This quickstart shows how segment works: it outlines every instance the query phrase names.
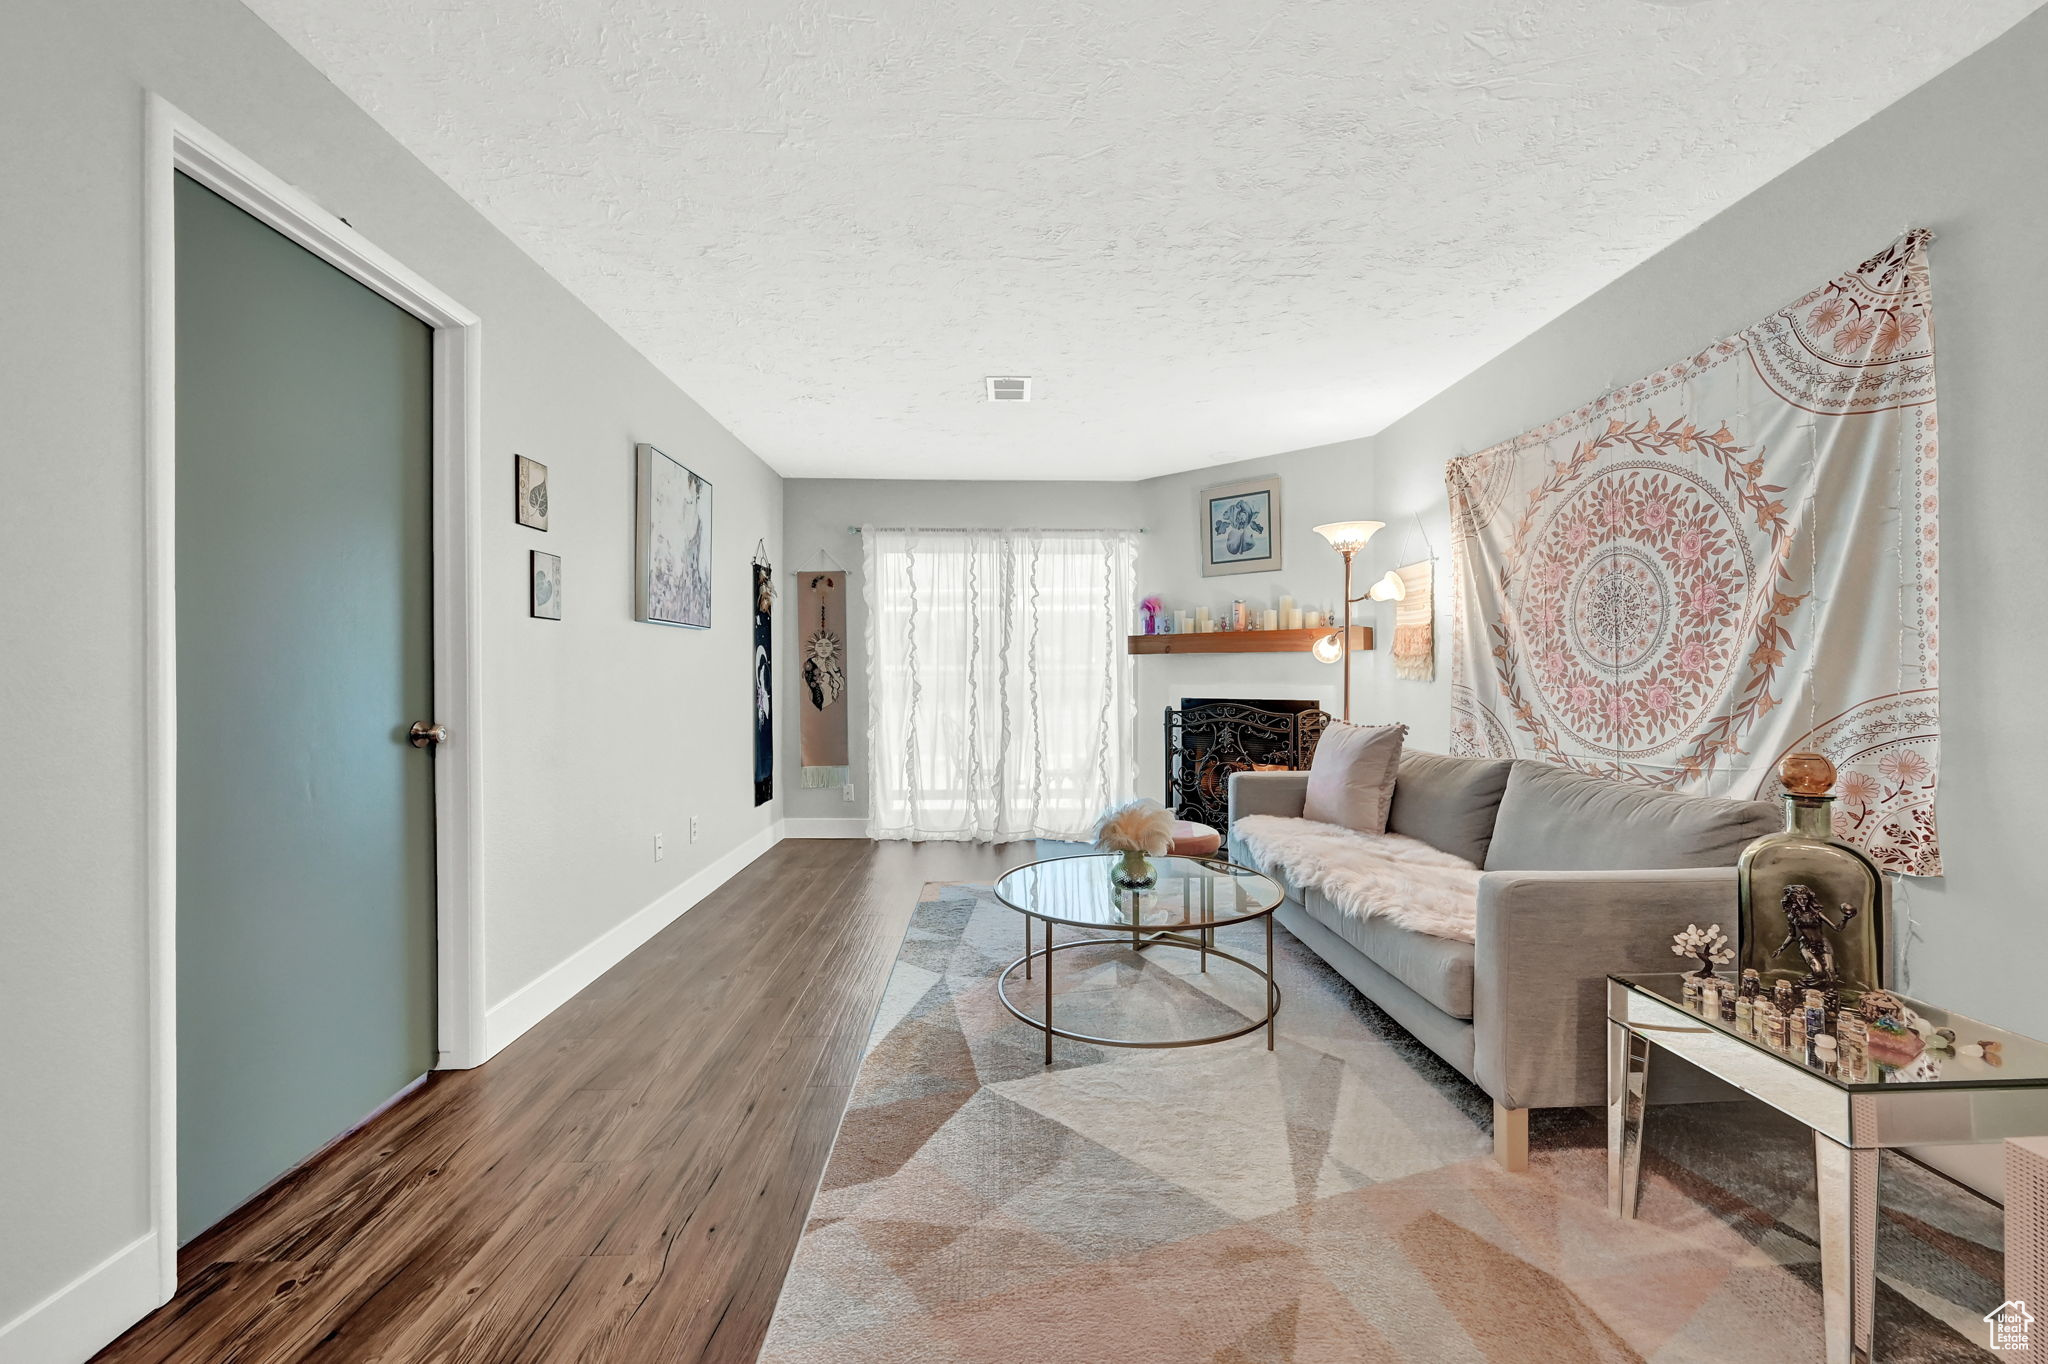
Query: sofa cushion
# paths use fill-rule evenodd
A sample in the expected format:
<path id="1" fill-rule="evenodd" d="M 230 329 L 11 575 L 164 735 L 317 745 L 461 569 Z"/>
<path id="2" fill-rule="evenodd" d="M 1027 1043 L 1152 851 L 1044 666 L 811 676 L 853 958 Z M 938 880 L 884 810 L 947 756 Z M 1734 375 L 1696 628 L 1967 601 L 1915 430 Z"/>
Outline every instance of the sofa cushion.
<path id="1" fill-rule="evenodd" d="M 1401 926 L 1379 916 L 1362 916 L 1345 911 L 1321 891 L 1309 890 L 1301 900 L 1304 911 L 1428 1002 L 1456 1019 L 1472 1018 L 1475 948 L 1472 943 L 1431 935 Z"/>
<path id="2" fill-rule="evenodd" d="M 1307 819 L 1371 834 L 1386 833 L 1389 809 L 1406 729 L 1405 725 L 1361 726 L 1333 722 L 1324 730 L 1312 758 L 1302 814 Z"/>
<path id="3" fill-rule="evenodd" d="M 1388 818 L 1388 830 L 1413 837 L 1479 866 L 1485 863 L 1497 813 L 1512 766 L 1512 760 L 1450 756 L 1409 749 L 1402 754 Z"/>
<path id="4" fill-rule="evenodd" d="M 1764 803 L 1677 794 L 1627 785 L 1530 760 L 1517 759 L 1506 785 L 1484 864 L 1485 870 L 1628 870 L 1732 866 L 1747 843 L 1780 827 L 1782 820 L 1775 808 Z"/>

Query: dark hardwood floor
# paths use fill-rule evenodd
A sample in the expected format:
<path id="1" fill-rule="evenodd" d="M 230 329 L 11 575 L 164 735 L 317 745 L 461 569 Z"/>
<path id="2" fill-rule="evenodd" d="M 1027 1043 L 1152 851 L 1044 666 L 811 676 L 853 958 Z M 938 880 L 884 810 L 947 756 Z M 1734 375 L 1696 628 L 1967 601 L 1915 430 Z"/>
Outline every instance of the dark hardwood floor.
<path id="1" fill-rule="evenodd" d="M 181 1257 L 181 1294 L 96 1357 L 111 1364 L 284 1364 L 288 1361 L 493 1364 L 750 1362 L 755 1358 L 860 1060 L 864 1038 L 920 886 L 931 880 L 987 880 L 1034 855 L 1034 847 L 797 840 L 780 844 L 499 1055 L 475 1071 L 441 1073 L 187 1247 Z"/>

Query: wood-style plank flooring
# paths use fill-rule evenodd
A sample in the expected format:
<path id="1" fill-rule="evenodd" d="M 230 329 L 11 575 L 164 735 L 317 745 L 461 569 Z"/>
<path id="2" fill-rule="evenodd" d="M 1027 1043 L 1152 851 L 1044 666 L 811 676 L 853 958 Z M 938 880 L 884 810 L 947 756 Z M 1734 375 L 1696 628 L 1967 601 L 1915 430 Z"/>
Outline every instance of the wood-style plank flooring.
<path id="1" fill-rule="evenodd" d="M 1034 847 L 793 840 L 777 846 L 482 1068 L 433 1074 L 421 1087 L 188 1246 L 181 1255 L 181 1294 L 97 1356 L 110 1364 L 358 1364 L 536 1364 L 560 1361 L 742 1364 L 755 1359 L 858 1066 L 863 1041 L 920 886 L 930 880 L 987 880 L 1034 855 Z"/>

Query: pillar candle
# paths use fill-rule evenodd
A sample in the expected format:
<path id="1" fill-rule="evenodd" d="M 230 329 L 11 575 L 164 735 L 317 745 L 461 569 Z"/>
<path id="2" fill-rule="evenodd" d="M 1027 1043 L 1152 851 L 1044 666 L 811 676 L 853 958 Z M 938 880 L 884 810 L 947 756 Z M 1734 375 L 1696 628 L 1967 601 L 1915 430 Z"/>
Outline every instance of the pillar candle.
<path id="1" fill-rule="evenodd" d="M 1302 613 L 1304 628 L 1319 628 L 1321 624 L 1321 617 L 1319 612 L 1312 610 L 1307 610 Z"/>
<path id="2" fill-rule="evenodd" d="M 1196 622 L 1196 630 L 1201 633 L 1212 632 L 1212 623 L 1210 613 L 1206 607 L 1201 607 L 1196 610 L 1195 616 Z"/>
<path id="3" fill-rule="evenodd" d="M 1279 629 L 1279 611 L 1272 609 L 1266 609 L 1263 614 L 1263 628 L 1270 631 Z"/>
<path id="4" fill-rule="evenodd" d="M 1298 609 L 1289 606 L 1283 612 L 1282 629 L 1297 630 L 1304 628 L 1303 621 L 1303 613 Z"/>
<path id="5" fill-rule="evenodd" d="M 1175 611 L 1175 623 L 1176 633 L 1188 633 L 1191 629 L 1191 618 L 1189 613 L 1185 611 Z"/>
<path id="6" fill-rule="evenodd" d="M 1292 614 L 1294 606 L 1294 599 L 1290 596 L 1284 595 L 1280 599 L 1279 610 L 1283 620 Z"/>

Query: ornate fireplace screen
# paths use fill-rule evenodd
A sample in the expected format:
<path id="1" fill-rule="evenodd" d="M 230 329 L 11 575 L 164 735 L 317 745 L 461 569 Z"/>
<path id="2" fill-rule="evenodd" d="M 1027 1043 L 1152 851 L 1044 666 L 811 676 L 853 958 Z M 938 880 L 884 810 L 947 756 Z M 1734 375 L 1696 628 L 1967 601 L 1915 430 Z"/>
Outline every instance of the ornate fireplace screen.
<path id="1" fill-rule="evenodd" d="M 1181 707 L 1165 710 L 1165 769 L 1167 773 L 1167 804 L 1179 818 L 1199 822 L 1223 831 L 1227 826 L 1228 779 L 1233 772 L 1253 770 L 1305 770 L 1331 716 L 1312 701 L 1183 699 Z"/>

